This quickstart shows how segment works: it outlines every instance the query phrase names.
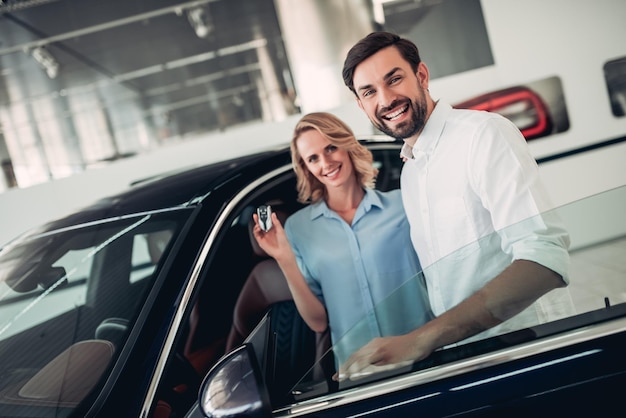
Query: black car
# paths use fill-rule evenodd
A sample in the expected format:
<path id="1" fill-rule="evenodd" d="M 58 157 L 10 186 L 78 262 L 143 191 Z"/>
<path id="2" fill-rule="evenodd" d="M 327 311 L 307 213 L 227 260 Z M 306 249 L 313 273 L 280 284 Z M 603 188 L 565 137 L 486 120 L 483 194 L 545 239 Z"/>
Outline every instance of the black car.
<path id="1" fill-rule="evenodd" d="M 626 384 L 626 304 L 612 304 L 609 294 L 604 308 L 555 319 L 504 335 L 438 350 L 425 360 L 392 368 L 365 371 L 361 376 L 338 383 L 331 378 L 336 370 L 328 335 L 313 333 L 300 318 L 278 267 L 257 245 L 250 233 L 252 214 L 260 205 L 269 204 L 283 220 L 300 207 L 288 147 L 139 181 L 126 192 L 102 200 L 77 212 L 24 234 L 0 250 L 0 417 L 124 417 L 163 418 L 216 416 L 224 417 L 501 416 L 604 414 L 622 407 L 619 396 Z M 401 165 L 399 143 L 373 138 L 363 142 L 372 150 L 379 173 L 375 187 L 384 190 L 398 188 Z M 610 191 L 623 199 L 626 188 Z"/>

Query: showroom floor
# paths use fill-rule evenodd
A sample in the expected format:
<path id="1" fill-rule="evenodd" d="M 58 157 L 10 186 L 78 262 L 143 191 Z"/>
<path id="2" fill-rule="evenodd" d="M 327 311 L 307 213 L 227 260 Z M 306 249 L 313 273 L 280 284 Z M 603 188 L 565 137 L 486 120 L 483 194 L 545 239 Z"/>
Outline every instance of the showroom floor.
<path id="1" fill-rule="evenodd" d="M 571 260 L 570 278 L 571 282 L 570 293 L 579 312 L 583 312 L 605 307 L 605 296 L 612 305 L 626 301 L 626 236 L 600 244 L 570 252 Z"/>

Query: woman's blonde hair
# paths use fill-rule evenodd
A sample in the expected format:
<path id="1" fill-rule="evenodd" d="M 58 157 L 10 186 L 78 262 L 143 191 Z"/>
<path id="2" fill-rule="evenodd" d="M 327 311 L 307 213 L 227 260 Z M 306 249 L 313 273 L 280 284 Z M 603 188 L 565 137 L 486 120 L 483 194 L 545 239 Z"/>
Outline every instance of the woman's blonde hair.
<path id="1" fill-rule="evenodd" d="M 293 168 L 297 177 L 298 200 L 302 203 L 314 203 L 326 197 L 326 188 L 308 169 L 296 146 L 299 138 L 305 131 L 316 130 L 335 146 L 347 152 L 355 171 L 357 182 L 363 186 L 373 188 L 378 170 L 373 167 L 373 157 L 371 152 L 357 140 L 351 129 L 339 118 L 329 113 L 323 112 L 313 112 L 302 117 L 296 125 L 290 145 Z"/>

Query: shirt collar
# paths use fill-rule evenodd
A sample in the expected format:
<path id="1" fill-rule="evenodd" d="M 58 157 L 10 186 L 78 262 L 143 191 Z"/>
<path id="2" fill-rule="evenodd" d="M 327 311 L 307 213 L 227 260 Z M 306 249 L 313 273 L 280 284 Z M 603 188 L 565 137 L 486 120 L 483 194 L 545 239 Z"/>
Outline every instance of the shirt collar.
<path id="1" fill-rule="evenodd" d="M 444 128 L 445 123 L 452 108 L 448 103 L 437 101 L 435 106 L 424 127 L 413 147 L 404 142 L 400 153 L 403 158 L 414 159 L 416 155 L 425 155 L 427 158 L 431 156 L 435 149 Z"/>
<path id="2" fill-rule="evenodd" d="M 379 195 L 372 188 L 364 188 L 365 194 L 357 209 L 355 216 L 355 220 L 359 217 L 361 213 L 366 213 L 374 206 L 381 208 L 384 207 Z M 320 201 L 312 205 L 311 210 L 311 220 L 321 216 L 330 217 L 339 216 L 327 206 L 325 200 L 321 199 Z"/>

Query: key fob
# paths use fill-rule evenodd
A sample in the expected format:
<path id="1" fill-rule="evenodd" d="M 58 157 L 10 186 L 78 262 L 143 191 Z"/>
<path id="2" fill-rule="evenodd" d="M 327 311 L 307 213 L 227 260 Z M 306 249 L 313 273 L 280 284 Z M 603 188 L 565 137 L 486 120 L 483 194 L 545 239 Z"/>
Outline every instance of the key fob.
<path id="1" fill-rule="evenodd" d="M 257 212 L 259 225 L 262 230 L 266 232 L 272 228 L 272 224 L 271 215 L 272 211 L 271 206 L 267 205 L 262 205 L 257 208 Z"/>

